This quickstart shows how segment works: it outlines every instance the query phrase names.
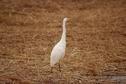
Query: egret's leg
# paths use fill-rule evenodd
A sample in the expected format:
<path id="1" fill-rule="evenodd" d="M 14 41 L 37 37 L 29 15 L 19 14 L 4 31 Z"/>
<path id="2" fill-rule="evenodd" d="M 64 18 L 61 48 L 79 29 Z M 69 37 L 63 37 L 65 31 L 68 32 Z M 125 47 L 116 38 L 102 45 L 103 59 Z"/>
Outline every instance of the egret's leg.
<path id="1" fill-rule="evenodd" d="M 61 72 L 61 68 L 60 63 L 58 63 L 59 67 L 59 71 Z"/>
<path id="2" fill-rule="evenodd" d="M 53 71 L 53 67 L 51 67 L 51 74 Z"/>

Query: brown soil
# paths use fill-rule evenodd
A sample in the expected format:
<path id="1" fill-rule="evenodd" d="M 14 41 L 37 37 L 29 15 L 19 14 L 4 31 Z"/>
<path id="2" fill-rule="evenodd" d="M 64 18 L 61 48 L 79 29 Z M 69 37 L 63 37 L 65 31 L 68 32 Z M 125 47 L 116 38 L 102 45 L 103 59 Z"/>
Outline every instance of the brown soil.
<path id="1" fill-rule="evenodd" d="M 0 0 L 0 84 L 126 84 L 126 75 L 126 0 Z M 53 73 L 50 73 L 50 66 L 49 61 L 51 51 L 53 47 L 60 39 L 62 31 L 62 20 L 65 16 L 69 18 L 67 25 L 67 43 L 66 54 L 61 64 L 62 72 L 58 72 L 58 66 L 56 65 Z"/>

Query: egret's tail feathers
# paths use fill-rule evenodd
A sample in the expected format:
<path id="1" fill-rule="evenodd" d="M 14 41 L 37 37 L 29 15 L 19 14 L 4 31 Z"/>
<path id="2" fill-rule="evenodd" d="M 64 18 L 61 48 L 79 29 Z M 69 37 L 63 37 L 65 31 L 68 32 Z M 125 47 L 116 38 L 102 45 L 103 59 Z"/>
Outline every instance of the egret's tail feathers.
<path id="1" fill-rule="evenodd" d="M 50 62 L 50 66 L 53 67 L 55 64 L 55 62 L 51 60 Z"/>

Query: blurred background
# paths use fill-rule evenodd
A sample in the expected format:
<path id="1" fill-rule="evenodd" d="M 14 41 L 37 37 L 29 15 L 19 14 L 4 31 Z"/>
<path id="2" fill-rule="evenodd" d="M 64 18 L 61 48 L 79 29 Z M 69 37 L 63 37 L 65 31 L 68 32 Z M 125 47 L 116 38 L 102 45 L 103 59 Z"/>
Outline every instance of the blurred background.
<path id="1" fill-rule="evenodd" d="M 126 82 L 126 28 L 126 0 L 0 0 L 0 84 L 10 83 L 19 84 L 69 84 L 94 84 L 98 83 L 103 84 L 120 84 L 118 83 L 125 84 Z M 59 72 L 57 66 L 55 66 L 54 73 L 50 73 L 50 54 L 53 47 L 56 43 L 60 40 L 62 32 L 62 21 L 65 16 L 69 18 L 67 25 L 67 43 L 66 54 L 61 64 L 62 72 Z"/>

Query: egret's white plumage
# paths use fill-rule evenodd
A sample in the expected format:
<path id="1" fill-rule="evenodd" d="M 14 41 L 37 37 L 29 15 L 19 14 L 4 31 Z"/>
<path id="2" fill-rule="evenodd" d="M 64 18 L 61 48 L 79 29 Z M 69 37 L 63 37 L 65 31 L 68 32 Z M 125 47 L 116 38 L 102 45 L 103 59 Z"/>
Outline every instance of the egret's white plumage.
<path id="1" fill-rule="evenodd" d="M 52 50 L 50 60 L 50 66 L 52 67 L 57 63 L 63 58 L 65 54 L 66 42 L 66 24 L 67 18 L 64 18 L 63 21 L 63 31 L 61 39 L 54 47 Z M 59 68 L 60 68 L 60 67 L 59 66 Z"/>

